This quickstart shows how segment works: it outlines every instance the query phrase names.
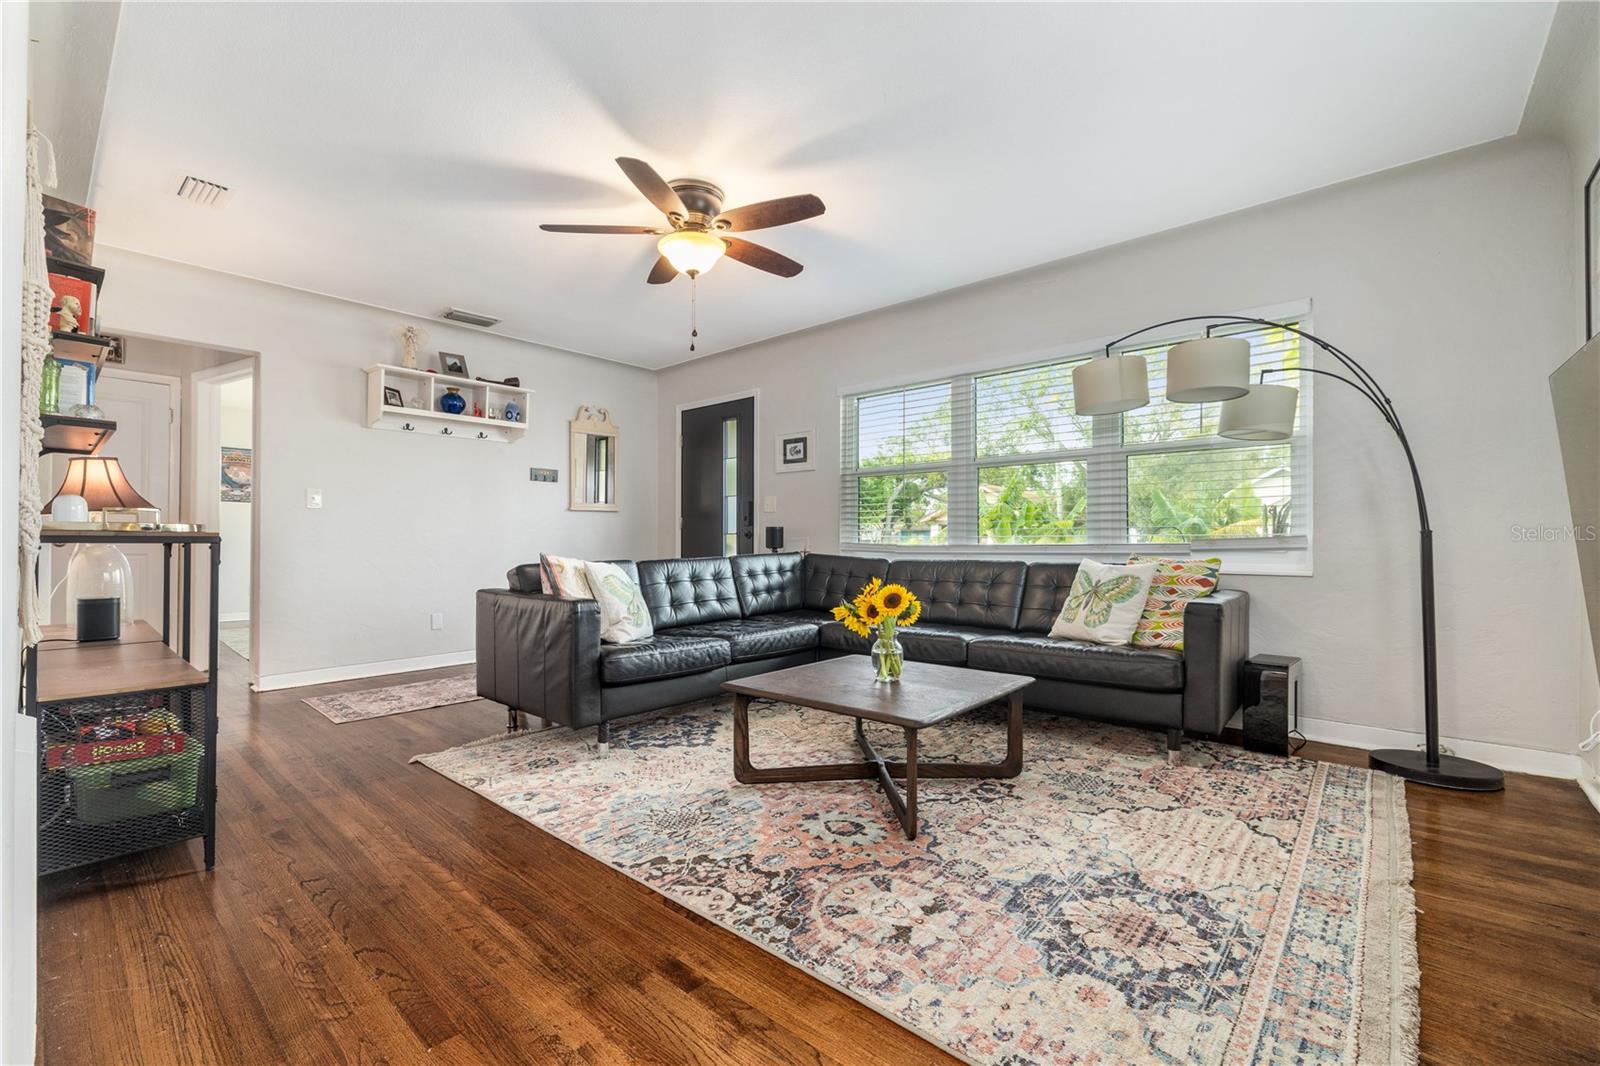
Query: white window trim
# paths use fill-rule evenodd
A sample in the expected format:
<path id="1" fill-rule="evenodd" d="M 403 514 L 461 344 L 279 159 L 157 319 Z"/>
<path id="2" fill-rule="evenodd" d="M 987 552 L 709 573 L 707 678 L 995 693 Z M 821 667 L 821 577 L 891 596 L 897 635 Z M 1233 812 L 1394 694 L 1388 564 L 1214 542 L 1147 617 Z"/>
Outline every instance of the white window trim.
<path id="1" fill-rule="evenodd" d="M 1221 558 L 1225 574 L 1312 577 L 1315 499 L 1312 481 L 1313 426 L 1304 432 L 1297 428 L 1291 453 L 1292 481 L 1297 494 L 1304 493 L 1307 534 L 1263 544 L 1227 539 L 1166 544 L 1097 542 L 1091 545 L 983 544 L 911 545 L 850 542 L 841 534 L 840 552 L 845 555 L 894 558 L 947 557 L 1000 558 L 1034 562 L 1104 561 L 1121 563 L 1133 552 Z M 1100 353 L 1121 334 L 969 362 L 921 380 L 881 379 L 839 387 L 841 414 L 846 400 L 863 394 L 909 388 L 924 383 L 951 381 L 953 391 L 969 387 L 976 376 L 1070 360 Z M 1215 450 L 1215 437 L 1196 440 L 1065 450 L 1025 455 L 1028 462 L 1111 457 L 1145 452 L 1168 453 L 1187 449 Z M 1312 300 L 1307 299 L 1243 311 L 1219 313 L 1273 321 L 1298 320 L 1301 328 L 1311 333 Z M 846 425 L 841 416 L 840 483 L 838 500 L 841 522 L 846 489 L 864 470 L 855 466 L 854 449 L 846 444 Z M 1157 347 L 1203 331 L 1204 322 L 1177 328 L 1172 333 L 1154 332 L 1126 344 L 1122 351 Z M 886 468 L 876 472 L 950 471 L 973 462 L 972 457 L 952 455 L 951 460 Z M 1310 425 L 1316 375 L 1299 376 L 1304 416 Z M 1303 368 L 1317 365 L 1317 346 L 1306 340 L 1300 353 Z M 950 492 L 958 492 L 959 478 L 951 478 Z"/>

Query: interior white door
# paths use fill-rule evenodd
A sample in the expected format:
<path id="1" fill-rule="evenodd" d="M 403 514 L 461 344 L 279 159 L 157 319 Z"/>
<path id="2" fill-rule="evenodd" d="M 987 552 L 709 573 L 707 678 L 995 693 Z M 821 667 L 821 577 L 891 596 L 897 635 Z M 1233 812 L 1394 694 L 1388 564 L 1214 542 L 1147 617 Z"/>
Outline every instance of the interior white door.
<path id="1" fill-rule="evenodd" d="M 95 386 L 95 402 L 118 427 L 99 454 L 116 457 L 133 488 L 162 511 L 163 520 L 175 520 L 179 509 L 177 466 L 179 451 L 180 382 L 175 378 L 136 376 L 109 368 L 101 372 Z M 126 545 L 121 549 L 129 561 L 134 580 L 134 595 L 124 621 L 141 618 L 160 629 L 163 599 L 163 550 L 161 545 Z M 56 548 L 55 573 L 65 577 L 69 549 Z M 56 617 L 64 619 L 64 587 Z"/>

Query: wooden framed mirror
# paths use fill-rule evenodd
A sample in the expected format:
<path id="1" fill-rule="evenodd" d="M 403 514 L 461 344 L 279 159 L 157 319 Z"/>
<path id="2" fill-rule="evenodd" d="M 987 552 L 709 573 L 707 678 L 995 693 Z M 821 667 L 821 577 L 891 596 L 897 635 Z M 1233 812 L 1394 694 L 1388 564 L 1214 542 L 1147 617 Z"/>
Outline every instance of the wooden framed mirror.
<path id="1" fill-rule="evenodd" d="M 569 509 L 580 511 L 616 511 L 616 474 L 618 427 L 612 422 L 606 409 L 585 405 L 579 408 L 576 419 L 570 421 L 571 435 L 571 472 Z"/>

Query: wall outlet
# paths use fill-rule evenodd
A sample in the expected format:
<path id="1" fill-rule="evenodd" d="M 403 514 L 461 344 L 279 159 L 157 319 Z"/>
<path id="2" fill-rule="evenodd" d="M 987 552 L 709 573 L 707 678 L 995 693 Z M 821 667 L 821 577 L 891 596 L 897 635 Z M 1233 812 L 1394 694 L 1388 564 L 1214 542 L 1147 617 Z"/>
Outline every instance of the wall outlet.
<path id="1" fill-rule="evenodd" d="M 553 483 L 557 481 L 558 477 L 558 471 L 553 468 L 530 468 L 530 480 L 534 482 L 544 482 Z"/>
<path id="2" fill-rule="evenodd" d="M 306 493 L 306 499 L 305 506 L 309 509 L 321 509 L 323 505 L 323 498 L 320 490 L 307 488 Z"/>
<path id="3" fill-rule="evenodd" d="M 430 628 L 436 631 L 444 629 L 444 616 L 442 612 L 432 612 L 430 618 Z"/>

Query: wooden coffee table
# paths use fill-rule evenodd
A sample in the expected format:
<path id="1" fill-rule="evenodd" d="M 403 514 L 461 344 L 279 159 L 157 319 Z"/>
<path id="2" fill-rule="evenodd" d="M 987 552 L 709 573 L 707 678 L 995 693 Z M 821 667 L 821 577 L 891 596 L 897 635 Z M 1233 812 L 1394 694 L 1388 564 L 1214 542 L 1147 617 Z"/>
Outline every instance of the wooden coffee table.
<path id="1" fill-rule="evenodd" d="M 735 694 L 734 767 L 736 780 L 745 784 L 876 779 L 899 819 L 908 840 L 917 838 L 917 784 L 919 778 L 1015 778 L 1022 770 L 1022 690 L 1034 680 L 1027 676 L 919 663 L 905 662 L 902 680 L 895 684 L 876 684 L 870 661 L 862 655 L 831 659 L 727 682 L 722 689 Z M 754 698 L 766 698 L 855 718 L 855 740 L 865 756 L 864 762 L 757 768 L 749 759 L 749 703 Z M 1009 699 L 1006 757 L 1002 761 L 984 764 L 918 761 L 918 732 L 1000 699 Z M 905 732 L 906 761 L 888 761 L 877 753 L 863 731 L 864 720 L 899 726 Z M 904 793 L 895 785 L 895 777 L 905 780 Z"/>

